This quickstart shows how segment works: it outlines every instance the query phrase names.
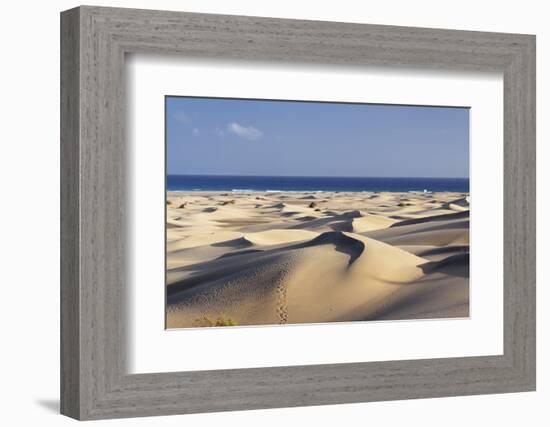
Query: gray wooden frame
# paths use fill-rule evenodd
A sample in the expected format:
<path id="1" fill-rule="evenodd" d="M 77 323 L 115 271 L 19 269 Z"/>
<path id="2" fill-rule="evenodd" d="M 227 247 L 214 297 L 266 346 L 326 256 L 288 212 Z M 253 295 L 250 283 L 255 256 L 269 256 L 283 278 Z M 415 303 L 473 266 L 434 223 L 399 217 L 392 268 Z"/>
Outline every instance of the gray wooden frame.
<path id="1" fill-rule="evenodd" d="M 527 391 L 535 390 L 535 36 L 525 35 L 461 31 L 172 12 L 93 7 L 84 6 L 61 13 L 61 342 L 61 413 L 79 419 L 92 419 L 299 406 L 475 394 Z M 124 61 L 126 52 L 179 54 L 189 57 L 239 58 L 326 64 L 413 66 L 457 70 L 488 70 L 504 72 L 504 355 L 493 356 L 226 370 L 128 375 L 125 369 L 125 279 L 125 204 Z"/>

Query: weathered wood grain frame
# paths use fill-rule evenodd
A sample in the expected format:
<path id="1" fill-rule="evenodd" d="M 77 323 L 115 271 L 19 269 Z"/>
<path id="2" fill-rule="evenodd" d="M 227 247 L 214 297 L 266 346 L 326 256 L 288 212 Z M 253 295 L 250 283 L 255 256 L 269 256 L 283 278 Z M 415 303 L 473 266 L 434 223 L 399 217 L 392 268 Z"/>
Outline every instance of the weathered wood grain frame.
<path id="1" fill-rule="evenodd" d="M 61 324 L 61 413 L 79 419 L 94 419 L 235 410 L 524 391 L 535 390 L 535 36 L 476 32 L 157 11 L 91 7 L 84 6 L 61 13 Z M 125 315 L 126 255 L 125 99 L 124 64 L 126 53 L 176 54 L 191 57 L 237 58 L 358 66 L 365 64 L 426 67 L 456 70 L 493 70 L 504 74 L 504 355 L 494 356 L 189 372 L 128 375 L 125 369 L 126 334 Z"/>

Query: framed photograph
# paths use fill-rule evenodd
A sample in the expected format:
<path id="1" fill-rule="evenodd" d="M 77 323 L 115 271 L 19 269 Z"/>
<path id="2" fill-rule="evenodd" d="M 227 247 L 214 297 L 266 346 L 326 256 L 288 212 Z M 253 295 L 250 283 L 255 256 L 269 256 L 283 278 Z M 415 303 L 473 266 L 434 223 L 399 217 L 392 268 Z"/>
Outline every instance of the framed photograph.
<path id="1" fill-rule="evenodd" d="M 170 329 L 200 327 L 264 325 L 469 317 L 469 208 L 469 108 L 459 107 L 405 106 L 326 102 L 182 97 L 166 96 L 166 327 Z"/>
<path id="2" fill-rule="evenodd" d="M 81 420 L 527 391 L 535 390 L 535 36 L 477 32 L 82 6 L 61 14 L 61 231 L 61 412 Z"/>

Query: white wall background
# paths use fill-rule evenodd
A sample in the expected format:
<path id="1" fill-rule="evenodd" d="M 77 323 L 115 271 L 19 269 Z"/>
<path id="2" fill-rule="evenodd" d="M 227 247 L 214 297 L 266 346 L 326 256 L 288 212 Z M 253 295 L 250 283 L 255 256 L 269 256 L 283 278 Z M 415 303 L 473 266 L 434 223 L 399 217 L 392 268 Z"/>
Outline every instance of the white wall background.
<path id="1" fill-rule="evenodd" d="M 74 0 L 3 2 L 1 27 L 2 55 L 0 87 L 0 291 L 1 359 L 2 374 L 0 378 L 1 424 L 13 426 L 24 425 L 61 426 L 74 422 L 58 414 L 59 300 L 59 12 L 80 4 Z M 306 425 L 314 422 L 317 426 L 356 425 L 460 426 L 491 424 L 501 426 L 546 426 L 550 424 L 550 372 L 547 362 L 550 348 L 549 315 L 550 292 L 545 287 L 550 278 L 543 270 L 543 265 L 550 255 L 548 248 L 548 224 L 542 220 L 550 208 L 548 186 L 550 171 L 542 168 L 549 160 L 549 147 L 543 143 L 549 136 L 549 125 L 543 121 L 550 116 L 548 80 L 550 73 L 550 29 L 545 2 L 539 0 L 505 1 L 464 0 L 449 2 L 434 0 L 367 2 L 344 0 L 332 2 L 285 0 L 270 1 L 238 0 L 168 0 L 98 1 L 97 5 L 219 13 L 477 30 L 529 33 L 537 35 L 538 75 L 538 253 L 538 392 L 527 393 L 314 407 L 108 421 L 108 425 L 133 426 L 161 425 L 244 426 Z"/>

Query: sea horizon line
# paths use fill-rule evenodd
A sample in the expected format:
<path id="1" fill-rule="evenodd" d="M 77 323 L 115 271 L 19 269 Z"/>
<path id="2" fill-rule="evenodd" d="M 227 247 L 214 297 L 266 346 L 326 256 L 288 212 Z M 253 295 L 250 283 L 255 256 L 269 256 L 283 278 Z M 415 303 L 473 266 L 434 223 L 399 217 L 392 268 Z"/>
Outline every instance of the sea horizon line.
<path id="1" fill-rule="evenodd" d="M 459 177 L 437 176 L 359 176 L 337 175 L 269 175 L 247 174 L 191 174 L 167 173 L 166 176 L 176 176 L 199 177 L 254 177 L 277 178 L 340 178 L 383 179 L 452 179 L 469 180 L 471 177 Z"/>

